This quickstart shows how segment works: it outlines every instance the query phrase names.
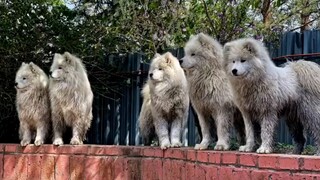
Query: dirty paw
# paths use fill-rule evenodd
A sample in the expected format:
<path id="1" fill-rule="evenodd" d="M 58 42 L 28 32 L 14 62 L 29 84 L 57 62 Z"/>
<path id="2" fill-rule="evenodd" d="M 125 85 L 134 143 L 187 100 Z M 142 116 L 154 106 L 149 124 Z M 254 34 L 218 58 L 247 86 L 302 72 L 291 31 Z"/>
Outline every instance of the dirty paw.
<path id="1" fill-rule="evenodd" d="M 58 145 L 63 145 L 64 144 L 62 139 L 60 138 L 58 138 L 54 140 L 53 143 L 55 145 L 60 146 Z"/>
<path id="2" fill-rule="evenodd" d="M 252 152 L 253 151 L 253 147 L 248 145 L 242 145 L 244 146 L 240 146 L 239 149 L 240 152 Z"/>
<path id="3" fill-rule="evenodd" d="M 182 145 L 182 143 L 180 142 L 173 142 L 171 145 L 171 147 L 181 147 Z"/>
<path id="4" fill-rule="evenodd" d="M 221 143 L 218 144 L 218 142 L 214 148 L 214 150 L 224 151 L 225 150 L 229 150 L 229 146 L 226 144 L 221 144 L 223 143 L 219 144 Z"/>
<path id="5" fill-rule="evenodd" d="M 45 143 L 44 142 L 42 139 L 36 139 L 34 143 L 36 145 L 34 146 L 39 146 Z"/>
<path id="6" fill-rule="evenodd" d="M 272 149 L 267 147 L 261 147 L 259 148 L 258 148 L 256 152 L 258 153 L 262 153 L 267 154 L 272 153 Z"/>
<path id="7" fill-rule="evenodd" d="M 72 138 L 70 142 L 70 144 L 75 145 L 81 145 L 84 143 L 78 138 Z"/>
<path id="8" fill-rule="evenodd" d="M 30 144 L 30 140 L 22 140 L 20 143 L 21 146 L 26 146 Z"/>
<path id="9" fill-rule="evenodd" d="M 206 144 L 196 144 L 194 149 L 199 150 L 203 150 L 208 149 L 208 146 L 210 145 Z"/>

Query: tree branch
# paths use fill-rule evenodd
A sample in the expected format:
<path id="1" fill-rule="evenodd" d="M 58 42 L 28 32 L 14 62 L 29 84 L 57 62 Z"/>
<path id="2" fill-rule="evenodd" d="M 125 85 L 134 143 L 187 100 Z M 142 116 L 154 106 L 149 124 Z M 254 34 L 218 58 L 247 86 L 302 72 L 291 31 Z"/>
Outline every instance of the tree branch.
<path id="1" fill-rule="evenodd" d="M 206 15 L 209 22 L 212 30 L 214 30 L 215 29 L 214 24 L 211 18 L 210 17 L 209 13 L 208 12 L 207 4 L 206 4 L 205 0 L 202 0 L 202 1 L 204 5 Z M 212 33 L 211 31 L 210 33 Z"/>
<path id="2" fill-rule="evenodd" d="M 303 27 L 315 21 L 320 18 L 320 16 L 318 16 L 318 17 L 300 26 L 292 29 L 288 31 L 294 31 Z"/>

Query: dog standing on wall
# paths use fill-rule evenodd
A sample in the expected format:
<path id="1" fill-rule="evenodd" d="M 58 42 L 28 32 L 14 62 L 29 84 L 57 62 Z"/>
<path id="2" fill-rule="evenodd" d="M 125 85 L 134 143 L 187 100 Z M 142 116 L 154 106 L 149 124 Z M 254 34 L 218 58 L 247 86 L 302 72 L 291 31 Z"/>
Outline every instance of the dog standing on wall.
<path id="1" fill-rule="evenodd" d="M 224 72 L 223 65 L 223 59 L 222 46 L 215 40 L 209 36 L 201 33 L 190 38 L 184 47 L 185 55 L 180 61 L 181 65 L 185 70 L 188 83 L 190 99 L 193 107 L 197 113 L 202 133 L 202 140 L 200 144 L 196 144 L 195 149 L 207 149 L 209 145 L 213 142 L 213 138 L 210 133 L 212 130 L 210 124 L 213 118 L 216 129 L 218 140 L 214 148 L 216 150 L 228 150 L 230 147 L 230 142 L 231 128 L 233 124 L 237 130 L 240 143 L 244 141 L 245 134 L 244 133 L 244 126 L 241 114 L 233 102 L 233 97 L 226 73 Z"/>
<path id="2" fill-rule="evenodd" d="M 246 144 L 238 149 L 241 151 L 253 151 L 254 143 L 254 137 L 253 122 L 258 122 L 261 126 L 261 138 L 262 142 L 261 146 L 257 149 L 257 153 L 269 153 L 273 152 L 273 146 L 275 131 L 277 125 L 280 117 L 286 112 L 291 105 L 297 103 L 300 95 L 300 85 L 295 70 L 289 66 L 277 67 L 271 60 L 266 49 L 262 43 L 256 40 L 249 38 L 245 39 L 240 39 L 225 44 L 224 49 L 224 66 L 229 78 L 234 96 L 234 100 L 242 113 L 245 122 L 246 138 Z M 295 118 L 290 118 L 287 122 L 291 121 L 295 123 L 295 125 L 289 125 L 289 128 L 297 145 L 295 153 L 301 153 L 305 140 L 303 136 L 303 131 L 302 124 Z M 302 127 L 293 131 L 292 126 Z"/>
<path id="3" fill-rule="evenodd" d="M 144 98 L 142 107 L 139 118 L 139 125 L 145 144 L 150 144 L 154 133 L 157 135 L 161 149 L 165 149 L 171 147 L 182 147 L 181 138 L 183 130 L 187 121 L 189 106 L 189 101 L 187 83 L 183 69 L 180 67 L 179 62 L 171 53 L 168 52 L 162 55 L 156 54 L 151 63 L 149 71 L 149 78 L 142 91 L 143 97 Z"/>
<path id="4" fill-rule="evenodd" d="M 23 62 L 17 73 L 15 80 L 15 87 L 17 92 L 16 99 L 16 106 L 20 123 L 19 131 L 19 135 L 21 140 L 21 146 L 25 146 L 31 143 L 31 139 L 34 137 L 34 131 L 36 135 L 34 143 L 37 147 L 38 146 L 43 144 L 48 133 L 50 122 L 50 112 L 49 91 L 48 89 L 49 85 L 49 81 L 47 76 L 44 71 L 32 62 L 28 64 Z"/>
<path id="5" fill-rule="evenodd" d="M 53 141 L 54 145 L 63 145 L 63 134 L 66 125 L 72 128 L 72 136 L 70 144 L 76 145 L 83 144 L 88 129 L 90 128 L 92 119 L 92 111 L 93 95 L 86 71 L 84 66 L 80 59 L 69 53 L 65 52 L 64 54 L 60 54 L 56 53 L 54 56 L 53 63 L 50 70 L 50 94 L 52 113 L 52 121 L 54 134 Z"/>

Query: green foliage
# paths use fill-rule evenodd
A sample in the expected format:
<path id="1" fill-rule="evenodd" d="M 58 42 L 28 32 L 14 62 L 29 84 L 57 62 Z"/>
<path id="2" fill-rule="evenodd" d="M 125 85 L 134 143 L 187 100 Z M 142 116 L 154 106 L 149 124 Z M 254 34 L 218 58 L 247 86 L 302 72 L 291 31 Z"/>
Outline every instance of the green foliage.
<path id="1" fill-rule="evenodd" d="M 146 1 L 138 0 L 71 0 L 67 1 L 59 0 L 0 0 L 0 72 L 1 76 L 0 83 L 0 100 L 1 116 L 0 129 L 6 129 L 0 132 L 0 142 L 4 142 L 5 136 L 12 136 L 12 139 L 17 139 L 16 134 L 9 133 L 5 130 L 17 129 L 18 125 L 14 103 L 15 99 L 14 79 L 15 73 L 23 60 L 27 62 L 32 61 L 40 65 L 47 73 L 54 53 L 68 51 L 77 55 L 84 60 L 87 66 L 90 80 L 95 94 L 107 96 L 110 91 L 117 92 L 117 88 L 128 82 L 115 77 L 116 71 L 122 71 L 121 66 L 127 53 L 134 52 L 144 53 L 150 58 L 156 52 L 162 52 L 170 48 L 182 47 L 191 35 L 201 32 L 205 32 L 216 38 L 222 43 L 241 37 L 258 35 L 272 41 L 277 39 L 278 34 L 293 27 L 295 23 L 300 21 L 299 16 L 302 12 L 308 14 L 315 19 L 319 17 L 319 13 L 316 8 L 319 4 L 318 0 L 288 1 L 278 0 L 272 1 L 270 12 L 272 12 L 271 24 L 267 26 L 261 20 L 262 1 L 254 0 L 177 0 L 150 0 Z M 112 54 L 121 54 L 108 63 L 105 62 L 107 56 L 111 58 Z"/>

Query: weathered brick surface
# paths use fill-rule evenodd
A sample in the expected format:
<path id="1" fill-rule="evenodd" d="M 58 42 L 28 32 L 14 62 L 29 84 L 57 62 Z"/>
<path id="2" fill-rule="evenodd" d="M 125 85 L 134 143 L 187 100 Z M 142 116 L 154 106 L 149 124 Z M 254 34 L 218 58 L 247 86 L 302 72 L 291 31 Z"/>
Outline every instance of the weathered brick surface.
<path id="1" fill-rule="evenodd" d="M 320 157 L 314 156 L 305 156 L 273 154 L 242 153 L 235 151 L 230 151 L 222 152 L 210 150 L 202 151 L 198 151 L 191 148 L 175 148 L 166 150 L 162 150 L 157 147 L 150 147 L 89 145 L 73 146 L 69 145 L 59 146 L 45 145 L 38 147 L 31 145 L 26 147 L 22 147 L 16 144 L 0 144 L 0 179 L 47 179 L 45 180 L 62 179 L 121 179 L 174 180 L 179 179 L 183 180 L 194 179 L 199 180 L 206 179 L 221 180 L 236 179 L 245 180 L 250 179 L 254 180 L 267 179 L 320 179 Z"/>

